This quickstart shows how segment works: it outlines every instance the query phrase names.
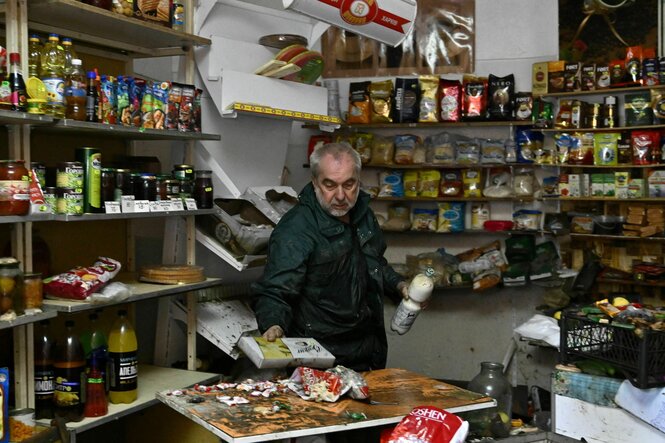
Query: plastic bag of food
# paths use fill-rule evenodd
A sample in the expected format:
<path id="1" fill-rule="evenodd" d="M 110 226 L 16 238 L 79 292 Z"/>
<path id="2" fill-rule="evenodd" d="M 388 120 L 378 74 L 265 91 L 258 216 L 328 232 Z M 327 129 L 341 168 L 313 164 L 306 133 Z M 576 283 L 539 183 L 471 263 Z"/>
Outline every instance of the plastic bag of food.
<path id="1" fill-rule="evenodd" d="M 464 169 L 463 172 L 463 187 L 464 197 L 482 197 L 481 184 L 481 171 L 478 169 Z"/>
<path id="2" fill-rule="evenodd" d="M 366 381 L 361 374 L 353 370 L 340 365 L 338 365 L 325 371 L 337 375 L 341 380 L 345 390 L 351 398 L 358 400 L 364 400 L 369 398 L 370 396 L 369 388 Z"/>
<path id="3" fill-rule="evenodd" d="M 428 231 L 435 232 L 437 228 L 438 213 L 437 209 L 433 208 L 412 208 L 412 221 L 411 230 L 418 231 Z"/>
<path id="4" fill-rule="evenodd" d="M 480 163 L 480 144 L 475 140 L 458 140 L 456 143 L 456 160 L 458 164 L 476 164 Z"/>
<path id="5" fill-rule="evenodd" d="M 394 147 L 395 151 L 394 160 L 395 164 L 413 164 L 414 152 L 418 143 L 420 142 L 420 138 L 415 135 L 405 134 L 407 135 L 396 135 L 394 141 Z"/>
<path id="6" fill-rule="evenodd" d="M 440 183 L 440 195 L 447 197 L 457 197 L 462 196 L 463 192 L 463 186 L 461 174 L 461 170 L 448 170 L 442 172 L 442 175 Z"/>
<path id="7" fill-rule="evenodd" d="M 371 159 L 372 147 L 374 135 L 369 133 L 357 133 L 355 140 L 354 148 L 359 154 L 361 159 L 361 163 L 364 164 L 369 163 Z"/>
<path id="8" fill-rule="evenodd" d="M 90 267 L 76 267 L 68 271 L 45 279 L 44 282 L 44 292 L 49 295 L 61 298 L 76 300 L 84 300 L 91 294 L 99 290 L 106 283 L 117 275 L 121 268 L 120 262 L 107 257 L 99 257 L 97 261 Z"/>
<path id="9" fill-rule="evenodd" d="M 469 424 L 455 415 L 444 410 L 431 406 L 420 406 L 415 408 L 405 417 L 401 421 L 392 431 L 387 439 L 387 443 L 463 443 L 466 439 L 468 432 Z"/>
<path id="10" fill-rule="evenodd" d="M 438 197 L 439 193 L 439 187 L 441 176 L 440 171 L 436 170 L 426 170 L 418 172 L 418 196 L 425 197 L 434 198 Z"/>
<path id="11" fill-rule="evenodd" d="M 403 172 L 395 170 L 396 171 L 388 171 L 380 173 L 380 189 L 378 195 L 380 197 L 404 197 L 404 191 Z"/>
<path id="12" fill-rule="evenodd" d="M 410 228 L 411 224 L 410 219 L 410 211 L 408 207 L 400 205 L 393 205 L 388 208 L 388 219 L 382 226 L 383 231 L 406 231 Z"/>
<path id="13" fill-rule="evenodd" d="M 288 386 L 302 398 L 306 400 L 312 400 L 318 402 L 326 401 L 327 402 L 334 402 L 338 400 L 340 396 L 344 394 L 344 386 L 340 377 L 333 373 L 302 366 L 295 369 L 289 381 Z"/>
<path id="14" fill-rule="evenodd" d="M 480 162 L 484 164 L 506 164 L 506 156 L 505 143 L 503 140 L 489 139 L 481 140 L 481 151 Z"/>
<path id="15" fill-rule="evenodd" d="M 455 164 L 455 149 L 453 137 L 448 132 L 443 132 L 428 137 L 425 139 L 426 159 L 428 163 L 437 164 Z"/>
<path id="16" fill-rule="evenodd" d="M 483 193 L 484 196 L 494 198 L 505 198 L 512 195 L 511 183 L 512 179 L 511 169 L 508 167 L 493 167 L 488 170 L 485 186 Z"/>
<path id="17" fill-rule="evenodd" d="M 533 197 L 536 191 L 538 183 L 536 179 L 534 170 L 531 168 L 525 167 L 527 168 L 518 168 L 514 171 L 513 182 L 513 189 L 515 197 Z"/>
<path id="18" fill-rule="evenodd" d="M 394 155 L 394 142 L 392 137 L 384 137 L 375 135 L 371 148 L 371 164 L 383 165 L 392 164 Z"/>

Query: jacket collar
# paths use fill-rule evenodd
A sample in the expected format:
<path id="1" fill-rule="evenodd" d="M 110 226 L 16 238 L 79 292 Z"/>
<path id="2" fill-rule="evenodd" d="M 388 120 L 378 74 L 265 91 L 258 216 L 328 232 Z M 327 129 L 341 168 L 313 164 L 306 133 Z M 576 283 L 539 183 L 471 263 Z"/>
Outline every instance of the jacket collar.
<path id="1" fill-rule="evenodd" d="M 344 229 L 345 224 L 335 217 L 323 210 L 316 197 L 313 184 L 310 182 L 304 187 L 299 196 L 300 203 L 310 208 L 314 214 L 322 234 L 328 237 L 342 233 Z M 369 208 L 370 195 L 361 190 L 355 205 L 351 210 L 350 214 L 352 223 L 355 227 L 364 218 Z"/>

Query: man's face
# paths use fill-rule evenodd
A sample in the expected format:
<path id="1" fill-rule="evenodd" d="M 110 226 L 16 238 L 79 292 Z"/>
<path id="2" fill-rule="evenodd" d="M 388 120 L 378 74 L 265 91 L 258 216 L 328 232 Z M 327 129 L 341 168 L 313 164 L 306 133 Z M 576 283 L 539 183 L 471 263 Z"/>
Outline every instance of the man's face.
<path id="1" fill-rule="evenodd" d="M 342 217 L 348 213 L 356 203 L 359 192 L 359 180 L 354 171 L 354 164 L 352 158 L 348 155 L 342 155 L 340 159 L 336 160 L 332 155 L 325 155 L 321 160 L 319 164 L 319 176 L 312 180 L 314 186 L 317 199 L 323 209 L 334 217 Z"/>

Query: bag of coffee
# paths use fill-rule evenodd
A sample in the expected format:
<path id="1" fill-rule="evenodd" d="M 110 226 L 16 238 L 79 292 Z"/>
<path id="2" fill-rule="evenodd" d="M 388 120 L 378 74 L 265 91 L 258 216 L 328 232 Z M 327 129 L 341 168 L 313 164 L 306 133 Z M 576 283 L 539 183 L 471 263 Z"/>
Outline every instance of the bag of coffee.
<path id="1" fill-rule="evenodd" d="M 462 84 L 457 80 L 453 80 L 441 79 L 439 83 L 440 115 L 440 120 L 444 122 L 458 122 L 461 118 L 461 108 Z"/>
<path id="2" fill-rule="evenodd" d="M 423 75 L 419 77 L 420 94 L 419 111 L 419 122 L 437 122 L 439 113 L 439 102 L 438 98 L 439 78 L 438 76 L 430 75 Z"/>
<path id="3" fill-rule="evenodd" d="M 372 123 L 388 123 L 392 122 L 390 115 L 393 92 L 393 84 L 391 80 L 387 80 L 383 81 L 370 83 L 370 92 L 371 114 L 370 119 Z"/>
<path id="4" fill-rule="evenodd" d="M 489 91 L 489 116 L 490 120 L 508 120 L 513 118 L 513 107 L 515 82 L 513 74 L 501 77 L 490 74 L 488 79 Z"/>
<path id="5" fill-rule="evenodd" d="M 349 90 L 349 106 L 347 119 L 347 123 L 354 123 L 365 124 L 370 123 L 370 106 L 369 87 L 372 82 L 366 81 L 362 82 L 356 82 L 350 83 Z"/>
<path id="6" fill-rule="evenodd" d="M 392 120 L 396 123 L 408 123 L 417 122 L 419 113 L 418 105 L 419 95 L 418 79 L 412 78 L 396 78 L 395 83 L 395 93 L 392 105 Z"/>

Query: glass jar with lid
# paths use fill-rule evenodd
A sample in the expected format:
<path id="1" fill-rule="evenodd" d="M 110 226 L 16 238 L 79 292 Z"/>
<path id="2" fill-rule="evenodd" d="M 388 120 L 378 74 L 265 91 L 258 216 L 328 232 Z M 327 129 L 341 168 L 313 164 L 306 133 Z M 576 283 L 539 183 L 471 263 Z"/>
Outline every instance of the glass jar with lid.
<path id="1" fill-rule="evenodd" d="M 213 194 L 212 171 L 208 170 L 195 170 L 195 177 L 193 189 L 193 196 L 199 209 L 209 209 L 213 207 Z"/>
<path id="2" fill-rule="evenodd" d="M 30 206 L 29 193 L 29 185 L 30 181 L 28 171 L 23 160 L 0 160 L 0 216 L 21 215 L 26 215 L 29 211 Z"/>
<path id="3" fill-rule="evenodd" d="M 43 287 L 42 274 L 40 273 L 30 272 L 32 273 L 25 273 L 23 277 L 23 294 L 24 306 L 26 310 L 31 309 L 41 309 L 43 302 Z"/>
<path id="4" fill-rule="evenodd" d="M 19 266 L 20 262 L 15 257 L 2 257 L 0 260 L 0 314 L 3 314 L 10 310 L 14 310 L 17 315 L 23 314 L 24 310 L 23 295 L 22 291 L 23 275 Z"/>

